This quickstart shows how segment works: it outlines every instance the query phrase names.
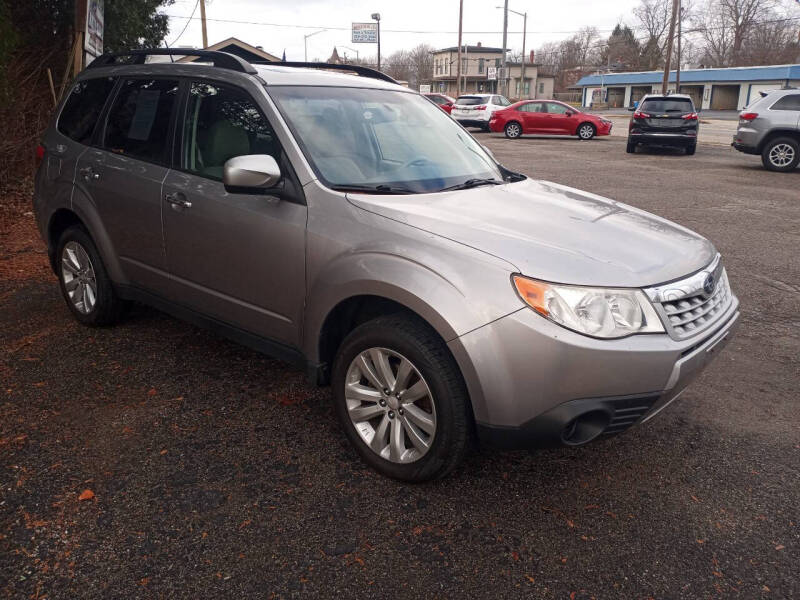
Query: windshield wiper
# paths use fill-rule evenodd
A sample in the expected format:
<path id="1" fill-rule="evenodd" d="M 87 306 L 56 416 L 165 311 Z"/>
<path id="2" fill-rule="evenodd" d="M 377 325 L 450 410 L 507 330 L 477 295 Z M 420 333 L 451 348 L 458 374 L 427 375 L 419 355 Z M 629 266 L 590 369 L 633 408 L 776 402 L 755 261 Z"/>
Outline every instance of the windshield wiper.
<path id="1" fill-rule="evenodd" d="M 397 186 L 392 186 L 384 184 L 373 185 L 347 184 L 330 186 L 334 191 L 366 193 L 373 194 L 415 194 L 419 193 L 418 191 L 403 187 Z"/>
<path id="2" fill-rule="evenodd" d="M 484 185 L 499 185 L 503 183 L 503 181 L 489 178 L 472 178 L 458 184 L 440 189 L 439 192 L 466 189 L 468 189 Z"/>

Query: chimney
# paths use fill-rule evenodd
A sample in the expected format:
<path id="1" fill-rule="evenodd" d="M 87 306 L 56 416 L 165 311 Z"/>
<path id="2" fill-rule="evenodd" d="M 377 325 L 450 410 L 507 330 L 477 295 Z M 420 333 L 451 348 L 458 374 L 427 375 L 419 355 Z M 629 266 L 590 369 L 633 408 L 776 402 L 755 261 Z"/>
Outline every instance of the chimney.
<path id="1" fill-rule="evenodd" d="M 535 62 L 534 58 L 535 54 L 534 50 L 531 50 L 530 53 L 529 57 L 529 61 L 530 63 L 534 63 Z"/>
<path id="2" fill-rule="evenodd" d="M 481 47 L 482 45 L 483 44 L 479 41 L 478 43 L 477 41 L 477 47 Z"/>

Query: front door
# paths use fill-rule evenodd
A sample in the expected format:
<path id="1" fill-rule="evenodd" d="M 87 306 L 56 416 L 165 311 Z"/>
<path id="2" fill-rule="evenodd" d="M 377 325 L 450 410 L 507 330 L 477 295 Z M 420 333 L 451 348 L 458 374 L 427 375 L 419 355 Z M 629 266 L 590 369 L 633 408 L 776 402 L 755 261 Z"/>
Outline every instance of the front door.
<path id="1" fill-rule="evenodd" d="M 548 133 L 563 135 L 570 135 L 574 134 L 577 128 L 577 122 L 574 116 L 570 116 L 575 112 L 569 110 L 568 106 L 555 102 L 547 102 L 548 124 Z"/>
<path id="2" fill-rule="evenodd" d="M 293 177 L 289 163 L 267 118 L 249 94 L 240 88 L 217 83 L 194 82 L 189 85 L 185 114 L 178 131 L 178 139 L 182 139 L 179 168 L 171 171 L 165 180 L 162 200 L 167 258 L 173 288 L 170 295 L 182 304 L 244 330 L 294 346 L 298 346 L 305 294 L 305 239 L 307 208 L 303 203 L 268 193 L 247 193 L 240 190 L 227 190 L 222 181 L 224 162 L 236 156 L 267 153 L 276 159 L 285 178 Z"/>
<path id="3" fill-rule="evenodd" d="M 168 279 L 162 232 L 161 186 L 168 170 L 170 120 L 178 95 L 178 81 L 174 79 L 146 78 L 129 78 L 122 81 L 99 137 L 99 146 L 87 149 L 79 161 L 75 183 L 93 202 L 110 239 L 126 278 L 133 284 L 161 294 L 165 291 Z"/>

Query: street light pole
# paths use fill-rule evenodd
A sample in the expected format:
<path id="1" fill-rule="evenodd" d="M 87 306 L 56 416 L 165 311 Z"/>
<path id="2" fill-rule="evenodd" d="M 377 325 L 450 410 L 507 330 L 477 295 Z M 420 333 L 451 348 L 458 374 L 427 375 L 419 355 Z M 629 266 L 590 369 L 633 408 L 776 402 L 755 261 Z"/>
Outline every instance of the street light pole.
<path id="1" fill-rule="evenodd" d="M 678 31 L 677 44 L 677 54 L 676 77 L 676 93 L 680 93 L 680 84 L 681 62 L 681 47 L 682 29 L 683 9 L 681 5 L 682 4 L 681 0 L 678 0 L 678 18 L 677 27 Z"/>
<path id="2" fill-rule="evenodd" d="M 326 31 L 325 29 L 321 29 L 310 34 L 304 35 L 304 61 L 308 63 L 307 48 L 307 40 L 308 38 L 313 36 L 324 31 Z"/>
<path id="3" fill-rule="evenodd" d="M 507 74 L 507 41 L 508 19 L 508 0 L 505 0 L 504 5 L 503 33 L 502 42 L 502 61 L 503 69 L 502 90 L 505 92 L 504 95 L 508 95 L 507 87 L 508 83 Z"/>
<path id="4" fill-rule="evenodd" d="M 359 51 L 353 48 L 352 48 L 345 46 L 340 45 L 339 47 L 340 47 L 344 49 L 349 50 L 356 53 L 356 60 L 360 60 L 359 55 Z"/>
<path id="5" fill-rule="evenodd" d="M 377 70 L 380 71 L 381 69 L 381 63 L 380 40 L 380 13 L 372 13 L 371 18 L 377 22 Z"/>
<path id="6" fill-rule="evenodd" d="M 523 23 L 524 21 L 523 30 L 522 54 L 521 71 L 521 86 L 520 97 L 524 97 L 525 93 L 524 89 L 525 87 L 525 60 L 526 40 L 527 18 L 527 12 L 522 13 L 508 8 L 506 3 L 505 7 L 496 7 L 497 9 L 504 8 L 505 12 L 510 12 L 523 17 Z"/>

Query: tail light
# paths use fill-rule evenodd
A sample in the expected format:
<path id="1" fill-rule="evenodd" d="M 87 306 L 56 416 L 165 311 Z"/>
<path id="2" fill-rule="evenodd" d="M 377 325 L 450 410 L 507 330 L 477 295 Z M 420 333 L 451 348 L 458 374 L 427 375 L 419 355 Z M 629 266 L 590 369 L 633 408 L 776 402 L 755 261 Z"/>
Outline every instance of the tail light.
<path id="1" fill-rule="evenodd" d="M 36 146 L 35 155 L 35 164 L 37 169 L 43 160 L 45 153 L 45 147 L 40 144 Z"/>
<path id="2" fill-rule="evenodd" d="M 751 112 L 748 112 L 740 114 L 740 120 L 747 121 L 752 121 L 758 117 L 758 113 Z"/>
<path id="3" fill-rule="evenodd" d="M 635 111 L 633 114 L 633 118 L 636 119 L 650 118 L 651 116 L 650 114 L 639 111 Z"/>
<path id="4" fill-rule="evenodd" d="M 475 107 L 475 110 L 486 110 L 487 106 L 486 105 L 483 105 Z"/>
<path id="5" fill-rule="evenodd" d="M 682 119 L 687 120 L 698 120 L 698 114 L 695 112 L 688 114 L 682 116 Z"/>

